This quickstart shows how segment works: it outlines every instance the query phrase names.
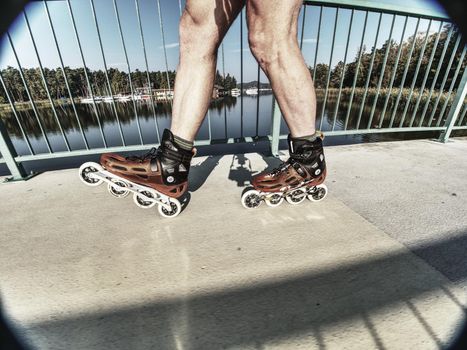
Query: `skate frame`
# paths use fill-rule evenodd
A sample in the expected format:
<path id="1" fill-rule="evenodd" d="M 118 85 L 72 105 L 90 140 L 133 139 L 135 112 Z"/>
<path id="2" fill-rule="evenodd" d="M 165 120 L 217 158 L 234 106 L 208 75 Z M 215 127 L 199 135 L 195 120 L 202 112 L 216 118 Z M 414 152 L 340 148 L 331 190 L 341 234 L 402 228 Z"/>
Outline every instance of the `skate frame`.
<path id="1" fill-rule="evenodd" d="M 88 178 L 101 180 L 107 183 L 115 189 L 121 191 L 129 191 L 138 196 L 143 200 L 148 202 L 152 202 L 160 205 L 164 207 L 168 211 L 172 210 L 171 206 L 166 203 L 170 203 L 171 198 L 151 188 L 136 184 L 102 169 L 95 172 L 91 172 L 87 174 Z M 116 180 L 121 181 L 127 184 L 129 186 L 121 186 L 111 180 Z M 153 198 L 149 197 L 142 192 L 146 192 L 146 191 L 151 193 L 155 197 Z M 96 162 L 96 168 L 100 168 Z"/>

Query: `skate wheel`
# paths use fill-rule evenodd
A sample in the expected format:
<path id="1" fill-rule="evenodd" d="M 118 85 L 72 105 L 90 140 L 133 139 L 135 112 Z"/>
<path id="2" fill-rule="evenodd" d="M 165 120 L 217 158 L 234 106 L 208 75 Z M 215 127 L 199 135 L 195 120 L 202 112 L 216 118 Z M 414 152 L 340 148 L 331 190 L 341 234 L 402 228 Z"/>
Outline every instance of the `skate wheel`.
<path id="1" fill-rule="evenodd" d="M 296 205 L 301 203 L 305 200 L 306 196 L 306 192 L 304 189 L 300 188 L 299 188 L 289 192 L 286 196 L 286 198 L 287 202 L 293 205 Z"/>
<path id="2" fill-rule="evenodd" d="M 154 196 L 151 192 L 147 191 L 143 191 L 139 193 L 145 196 L 141 196 L 140 194 L 134 193 L 133 198 L 134 201 L 137 206 L 144 209 L 148 209 L 153 207 L 156 203 L 156 201 L 150 201 L 145 197 L 154 198 Z"/>
<path id="3" fill-rule="evenodd" d="M 168 204 L 171 206 L 171 210 L 166 209 L 164 206 L 160 205 L 158 206 L 158 210 L 161 216 L 168 218 L 172 218 L 178 216 L 181 211 L 181 206 L 180 202 L 176 199 L 175 198 L 171 198 Z"/>
<path id="4" fill-rule="evenodd" d="M 276 207 L 282 204 L 284 197 L 283 199 L 282 193 L 273 193 L 273 194 L 266 196 L 265 201 L 268 206 L 272 207 Z"/>
<path id="5" fill-rule="evenodd" d="M 98 163 L 92 162 L 87 162 L 83 164 L 82 164 L 79 169 L 79 176 L 81 181 L 85 184 L 89 186 L 96 186 L 100 185 L 103 181 L 102 179 L 94 178 L 88 176 L 92 173 L 98 172 L 103 170 L 103 169 Z"/>
<path id="6" fill-rule="evenodd" d="M 259 207 L 259 206 L 262 202 L 261 196 L 257 190 L 253 189 L 246 192 L 242 195 L 241 201 L 243 206 L 247 209 L 253 209 Z"/>
<path id="7" fill-rule="evenodd" d="M 110 194 L 117 198 L 122 198 L 126 197 L 129 193 L 131 191 L 115 187 L 111 184 L 109 182 L 108 186 L 108 190 Z M 112 182 L 116 185 L 120 187 L 127 187 L 127 184 L 121 180 L 113 179 Z"/>
<path id="8" fill-rule="evenodd" d="M 328 190 L 326 185 L 325 184 L 321 184 L 319 185 L 314 187 L 309 190 L 307 197 L 310 201 L 317 202 L 322 200 L 327 196 Z"/>

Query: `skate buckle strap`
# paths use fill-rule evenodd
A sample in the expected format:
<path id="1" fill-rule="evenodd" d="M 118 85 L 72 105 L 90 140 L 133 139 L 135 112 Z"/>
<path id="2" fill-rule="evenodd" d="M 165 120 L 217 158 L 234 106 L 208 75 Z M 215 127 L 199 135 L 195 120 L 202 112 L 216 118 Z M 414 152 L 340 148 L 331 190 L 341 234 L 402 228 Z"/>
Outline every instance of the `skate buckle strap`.
<path id="1" fill-rule="evenodd" d="M 160 146 L 160 150 L 163 156 L 169 159 L 183 163 L 190 162 L 191 162 L 192 157 L 192 153 L 190 153 L 190 155 L 180 153 L 167 147 L 163 144 Z"/>
<path id="2" fill-rule="evenodd" d="M 305 177 L 307 176 L 305 175 L 307 175 L 305 171 L 302 167 L 298 162 L 292 162 L 292 166 L 300 176 Z"/>

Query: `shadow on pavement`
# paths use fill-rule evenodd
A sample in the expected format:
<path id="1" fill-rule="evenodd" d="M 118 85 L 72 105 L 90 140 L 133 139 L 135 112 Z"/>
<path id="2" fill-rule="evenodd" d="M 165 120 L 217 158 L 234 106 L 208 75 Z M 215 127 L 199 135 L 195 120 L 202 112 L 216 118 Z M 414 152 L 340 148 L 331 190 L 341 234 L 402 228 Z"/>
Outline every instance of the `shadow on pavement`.
<path id="1" fill-rule="evenodd" d="M 198 164 L 191 166 L 189 175 L 189 179 L 188 192 L 195 192 L 202 187 L 205 182 L 214 169 L 219 163 L 221 156 L 216 156 L 208 155 L 205 160 Z"/>
<path id="2" fill-rule="evenodd" d="M 430 309 L 419 309 L 416 297 L 430 297 L 430 292 L 438 292 L 431 300 L 442 300 L 455 319 L 466 310 L 446 286 L 446 279 L 429 268 L 407 250 L 343 266 L 339 266 L 304 275 L 283 277 L 265 282 L 240 285 L 233 289 L 218 291 L 207 291 L 203 294 L 157 301 L 136 307 L 131 307 L 45 322 L 28 327 L 29 336 L 38 340 L 39 347 L 63 348 L 72 343 L 74 349 L 187 349 L 220 349 L 233 347 L 263 349 L 266 344 L 291 341 L 296 337 L 306 338 L 310 345 L 322 349 L 326 348 L 326 329 L 346 321 L 362 325 L 366 328 L 368 334 L 360 336 L 372 339 L 374 349 L 385 349 L 394 348 L 380 333 L 382 325 L 373 322 L 376 313 L 383 308 L 387 314 L 393 307 L 392 322 L 398 323 L 403 314 L 413 314 L 412 322 L 418 322 L 435 344 L 441 348 L 449 348 L 448 344 L 443 343 L 436 328 L 423 313 Z M 463 234 L 436 245 L 464 245 L 467 241 L 467 231 Z M 438 247 L 426 246 L 417 251 L 419 255 Z M 467 279 L 467 269 L 457 275 L 456 279 Z M 465 254 L 458 258 L 466 264 Z M 435 310 L 441 310 L 441 306 L 437 305 Z M 338 337 L 346 337 L 345 332 Z M 350 325 L 346 330 L 352 332 Z M 454 318 L 449 323 L 454 325 Z"/>
<path id="3" fill-rule="evenodd" d="M 252 170 L 251 162 L 249 158 L 243 154 L 236 154 L 232 156 L 232 158 L 228 179 L 237 183 L 237 186 L 242 188 L 250 185 L 251 178 L 256 175 L 260 173 Z M 263 170 L 261 172 L 265 171 L 269 172 L 278 167 L 281 162 L 280 159 L 272 156 L 268 156 L 261 154 L 262 159 L 268 166 Z"/>

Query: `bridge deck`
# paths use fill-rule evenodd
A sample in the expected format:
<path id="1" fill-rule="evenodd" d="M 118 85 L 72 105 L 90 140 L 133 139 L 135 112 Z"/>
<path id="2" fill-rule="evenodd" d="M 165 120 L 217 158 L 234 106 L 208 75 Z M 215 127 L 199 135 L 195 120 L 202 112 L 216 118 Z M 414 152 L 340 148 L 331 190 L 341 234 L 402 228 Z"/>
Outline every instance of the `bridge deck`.
<path id="1" fill-rule="evenodd" d="M 0 280 L 3 306 L 18 325 L 20 333 L 40 349 L 223 349 L 325 349 L 435 349 L 449 342 L 464 316 L 467 269 L 467 226 L 465 216 L 467 205 L 467 138 L 458 138 L 445 145 L 428 140 L 327 147 L 329 197 L 319 204 L 307 202 L 295 207 L 285 203 L 279 208 L 262 207 L 248 212 L 240 204 L 240 195 L 251 174 L 275 164 L 276 160 L 254 154 L 197 158 L 191 174 L 191 198 L 184 212 L 175 220 L 160 218 L 156 211 L 138 209 L 130 199 L 112 199 L 104 187 L 85 187 L 78 179 L 76 169 L 44 173 L 26 182 L 0 186 L 1 233 Z"/>

